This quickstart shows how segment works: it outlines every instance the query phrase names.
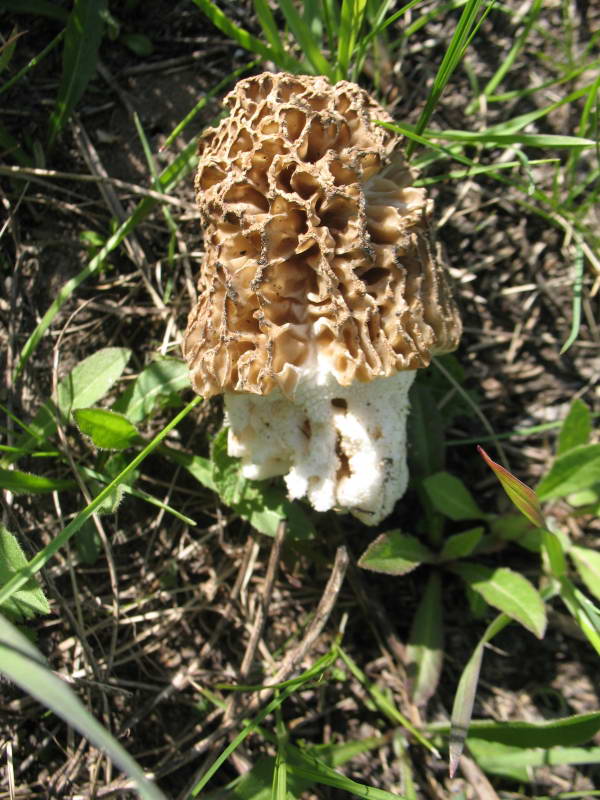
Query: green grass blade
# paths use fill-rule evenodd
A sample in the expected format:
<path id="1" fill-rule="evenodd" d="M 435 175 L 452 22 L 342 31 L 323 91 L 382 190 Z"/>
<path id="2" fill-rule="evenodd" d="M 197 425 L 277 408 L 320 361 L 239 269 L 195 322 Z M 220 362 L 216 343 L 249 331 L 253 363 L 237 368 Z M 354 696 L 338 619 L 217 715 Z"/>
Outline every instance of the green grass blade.
<path id="1" fill-rule="evenodd" d="M 540 14 L 544 0 L 533 0 L 532 5 L 526 17 L 524 26 L 510 50 L 495 73 L 486 85 L 482 93 L 484 97 L 489 98 L 508 73 L 514 64 L 519 54 L 523 49 L 526 43 L 532 28 L 536 22 Z M 469 114 L 474 111 L 478 103 L 477 97 L 467 106 L 466 113 Z"/>
<path id="2" fill-rule="evenodd" d="M 354 661 L 342 648 L 338 647 L 338 651 L 339 655 L 348 668 L 351 673 L 366 689 L 377 706 L 379 710 L 395 724 L 400 725 L 410 732 L 417 741 L 436 756 L 440 756 L 429 740 L 401 713 L 390 699 L 376 686 L 372 683 Z"/>
<path id="3" fill-rule="evenodd" d="M 483 4 L 482 0 L 469 0 L 464 8 L 446 52 L 434 80 L 433 85 L 425 106 L 416 124 L 416 134 L 422 134 L 450 78 L 461 61 L 468 46 L 479 27 L 493 6 L 496 0 L 490 0 L 485 11 L 479 16 L 480 9 Z M 408 147 L 407 152 L 409 159 L 414 149 L 412 141 Z"/>
<path id="4" fill-rule="evenodd" d="M 241 28 L 234 23 L 210 0 L 192 0 L 194 3 L 216 27 L 246 50 L 253 52 L 260 56 L 262 59 L 267 61 L 271 60 L 276 61 L 276 54 L 271 47 L 265 45 L 258 39 L 245 30 Z"/>
<path id="5" fill-rule="evenodd" d="M 334 70 L 323 55 L 320 48 L 320 44 L 306 23 L 299 14 L 292 0 L 279 0 L 280 7 L 285 17 L 290 30 L 301 50 L 305 55 L 308 60 L 307 66 L 312 74 L 321 74 L 333 79 L 334 77 Z"/>
<path id="6" fill-rule="evenodd" d="M 196 397 L 159 432 L 154 438 L 81 512 L 47 545 L 30 560 L 25 568 L 18 573 L 0 589 L 0 606 L 4 604 L 11 596 L 45 565 L 60 548 L 81 528 L 84 523 L 125 479 L 162 442 L 173 428 L 201 401 L 201 397 Z"/>
<path id="7" fill-rule="evenodd" d="M 142 769 L 120 744 L 88 711 L 72 689 L 48 668 L 42 655 L 24 635 L 0 615 L 0 662 L 2 666 L 2 672 L 43 705 L 49 708 L 100 750 L 106 752 L 113 762 L 136 783 L 136 790 L 144 800 L 166 800 L 165 796 L 145 775 Z"/>
<path id="8" fill-rule="evenodd" d="M 56 479 L 24 472 L 18 470 L 6 469 L 0 468 L 0 488 L 4 490 L 9 490 L 16 494 L 41 494 L 76 488 L 76 484 L 73 480 L 65 479 Z"/>
<path id="9" fill-rule="evenodd" d="M 380 789 L 357 782 L 339 773 L 318 759 L 306 754 L 296 748 L 290 747 L 289 754 L 288 769 L 289 773 L 311 783 L 316 783 L 340 789 L 365 800 L 406 800 L 402 796 Z"/>
<path id="10" fill-rule="evenodd" d="M 420 706 L 424 706 L 437 689 L 441 673 L 443 660 L 444 624 L 441 579 L 439 571 L 432 571 L 413 620 L 406 648 L 406 661 L 408 668 L 411 695 L 414 703 Z"/>
<path id="11" fill-rule="evenodd" d="M 0 46 L 0 74 L 7 69 L 14 55 L 17 41 L 24 34 L 18 31 L 18 27 L 14 26 L 10 34 L 4 40 Z"/>
<path id="12" fill-rule="evenodd" d="M 242 730 L 222 752 L 209 767 L 202 777 L 196 784 L 190 793 L 189 797 L 196 797 L 212 777 L 227 759 L 251 733 L 258 729 L 264 719 L 282 705 L 282 703 L 306 681 L 315 674 L 314 666 L 299 677 L 305 679 L 301 684 L 296 683 L 277 694 L 254 719 L 248 722 Z M 320 665 L 328 665 L 336 659 L 336 651 L 332 650 L 319 660 Z"/>
<path id="13" fill-rule="evenodd" d="M 106 9 L 107 0 L 75 0 L 74 6 L 69 16 L 65 36 L 63 53 L 62 74 L 55 109 L 50 118 L 48 146 L 51 148 L 75 106 L 83 94 L 96 69 L 99 48 L 104 30 L 104 13 Z"/>
<path id="14" fill-rule="evenodd" d="M 498 633 L 511 622 L 511 618 L 501 613 L 490 623 L 483 636 L 475 648 L 461 675 L 454 700 L 451 717 L 451 726 L 449 746 L 449 769 L 451 777 L 455 774 L 464 746 L 472 715 L 473 708 L 485 645 Z"/>
<path id="15" fill-rule="evenodd" d="M 212 89 L 206 93 L 194 107 L 174 129 L 169 135 L 161 147 L 161 151 L 169 148 L 172 143 L 212 98 L 218 95 L 224 88 L 247 72 L 254 68 L 259 62 L 258 58 L 235 70 L 227 76 Z"/>
<path id="16" fill-rule="evenodd" d="M 438 138 L 442 140 L 495 146 L 507 146 L 518 145 L 545 148 L 585 148 L 596 147 L 597 143 L 592 139 L 566 135 L 511 133 L 492 132 L 488 130 L 477 132 L 452 130 L 438 131 L 428 130 L 427 135 L 433 138 Z"/>
<path id="17" fill-rule="evenodd" d="M 340 24 L 338 32 L 338 44 L 336 70 L 336 76 L 338 80 L 348 79 L 349 64 L 355 47 L 359 32 L 362 26 L 365 14 L 366 4 L 366 0 L 342 0 L 340 20 Z"/>
<path id="18" fill-rule="evenodd" d="M 21 13 L 26 13 L 58 20 L 65 23 L 69 14 L 66 10 L 50 0 L 2 0 L 0 6 L 3 11 L 11 11 Z"/>
<path id="19" fill-rule="evenodd" d="M 340 10 L 338 0 L 321 0 L 321 12 L 327 36 L 328 49 L 332 54 L 335 50 L 335 44 L 337 40 L 337 32 L 339 28 L 340 19 Z"/>
<path id="20" fill-rule="evenodd" d="M 34 57 L 8 81 L 0 87 L 0 94 L 6 91 L 19 81 L 25 74 L 35 67 L 58 45 L 65 35 L 65 30 L 63 29 L 51 41 L 39 54 Z"/>
<path id="21" fill-rule="evenodd" d="M 569 335 L 562 347 L 559 354 L 562 355 L 569 349 L 576 340 L 579 333 L 581 322 L 582 301 L 584 270 L 584 260 L 582 248 L 578 244 L 576 251 L 574 266 L 574 272 L 571 331 Z"/>
<path id="22" fill-rule="evenodd" d="M 286 56 L 279 29 L 276 23 L 267 0 L 254 0 L 254 7 L 265 38 L 273 50 L 275 62 L 281 65 L 285 64 L 286 60 Z"/>
<path id="23" fill-rule="evenodd" d="M 7 155 L 12 157 L 18 164 L 25 167 L 29 167 L 33 166 L 33 162 L 30 156 L 24 152 L 19 143 L 5 127 L 0 124 L 0 149 L 5 159 Z"/>
<path id="24" fill-rule="evenodd" d="M 167 504 L 141 489 L 132 487 L 124 483 L 120 485 L 125 494 L 129 494 L 143 500 L 149 504 L 161 509 L 188 525 L 194 526 L 198 523 Z M 108 482 L 107 478 L 94 470 L 83 467 L 82 472 L 105 486 Z"/>
<path id="25" fill-rule="evenodd" d="M 64 304 L 71 296 L 77 287 L 98 270 L 112 251 L 152 212 L 158 201 L 150 197 L 145 197 L 138 205 L 130 217 L 120 226 L 83 270 L 64 284 L 58 292 L 55 299 L 22 348 L 21 354 L 13 375 L 13 381 L 19 376 L 47 330 Z M 191 166 L 194 162 L 197 145 L 194 139 L 160 175 L 161 192 L 167 192 L 186 174 L 191 170 Z"/>
<path id="26" fill-rule="evenodd" d="M 305 23 L 318 45 L 322 50 L 323 44 L 323 36 L 325 24 L 325 18 L 329 10 L 325 0 L 303 0 L 302 7 L 302 17 Z"/>
<path id="27" fill-rule="evenodd" d="M 371 25 L 371 29 L 363 35 L 358 43 L 357 51 L 354 62 L 353 80 L 357 80 L 359 74 L 365 59 L 368 48 L 375 38 L 381 34 L 384 30 L 402 16 L 409 10 L 420 3 L 422 0 L 411 0 L 399 10 L 386 18 L 384 17 L 390 3 L 386 2 L 381 3 L 378 14 L 376 18 Z"/>
<path id="28" fill-rule="evenodd" d="M 598 126 L 599 113 L 598 106 L 598 101 L 600 89 L 600 74 L 596 81 L 592 84 L 588 93 L 582 110 L 577 128 L 577 133 L 581 136 L 588 134 L 596 141 L 597 161 L 600 160 L 600 142 Z M 570 156 L 566 169 L 568 177 L 569 183 L 576 186 L 581 182 L 577 173 L 579 161 L 579 152 L 574 152 Z M 594 198 L 593 202 L 597 202 L 597 189 L 596 192 L 592 191 Z"/>

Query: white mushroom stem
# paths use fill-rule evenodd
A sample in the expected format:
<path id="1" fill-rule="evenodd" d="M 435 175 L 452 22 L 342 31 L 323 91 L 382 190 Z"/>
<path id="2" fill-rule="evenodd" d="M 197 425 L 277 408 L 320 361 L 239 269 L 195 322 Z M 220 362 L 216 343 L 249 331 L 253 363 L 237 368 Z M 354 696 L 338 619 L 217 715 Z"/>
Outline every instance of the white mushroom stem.
<path id="1" fill-rule="evenodd" d="M 290 497 L 294 499 L 306 496 L 317 512 L 342 507 L 368 525 L 375 525 L 392 512 L 395 502 L 404 494 L 408 480 L 406 457 L 406 420 L 409 410 L 408 393 L 416 371 L 403 371 L 364 383 L 354 382 L 349 386 L 341 386 L 324 363 L 311 368 L 298 368 L 299 378 L 291 401 L 278 388 L 265 396 L 247 393 L 225 393 L 225 402 L 230 429 L 228 444 L 229 454 L 242 459 L 242 474 L 249 479 L 261 479 L 284 474 Z"/>

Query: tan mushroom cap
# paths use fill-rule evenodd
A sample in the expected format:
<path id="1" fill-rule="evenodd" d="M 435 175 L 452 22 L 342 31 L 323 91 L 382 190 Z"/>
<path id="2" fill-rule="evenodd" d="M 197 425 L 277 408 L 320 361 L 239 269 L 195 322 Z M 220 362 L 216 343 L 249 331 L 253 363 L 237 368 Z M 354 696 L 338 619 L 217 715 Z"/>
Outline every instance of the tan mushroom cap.
<path id="1" fill-rule="evenodd" d="M 359 87 L 344 80 L 332 86 L 326 78 L 266 73 L 241 81 L 225 99 L 231 115 L 201 137 L 196 185 L 197 199 L 205 232 L 198 305 L 190 314 L 183 349 L 197 393 L 209 396 L 229 390 L 266 394 L 278 386 L 287 396 L 292 394 L 301 368 L 325 360 L 341 386 L 428 366 L 432 355 L 456 349 L 462 328 L 443 267 L 436 261 L 431 222 L 432 204 L 424 190 L 410 186 L 414 178 L 400 150 L 400 137 L 375 124 L 375 120 L 391 121 L 389 115 Z"/>

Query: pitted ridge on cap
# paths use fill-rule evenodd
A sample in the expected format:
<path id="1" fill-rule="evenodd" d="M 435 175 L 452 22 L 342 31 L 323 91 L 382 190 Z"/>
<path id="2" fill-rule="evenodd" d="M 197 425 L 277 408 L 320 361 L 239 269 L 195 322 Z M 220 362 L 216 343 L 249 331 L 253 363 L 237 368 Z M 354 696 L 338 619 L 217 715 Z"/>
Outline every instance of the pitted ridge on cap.
<path id="1" fill-rule="evenodd" d="M 225 99 L 231 115 L 200 138 L 196 193 L 205 235 L 198 304 L 190 315 L 183 348 L 196 391 L 206 396 L 233 391 L 266 394 L 276 387 L 291 396 L 301 368 L 317 359 L 327 361 L 341 386 L 427 366 L 432 355 L 456 348 L 462 330 L 443 267 L 436 262 L 431 223 L 432 204 L 424 189 L 411 187 L 414 177 L 400 150 L 401 138 L 374 122 L 392 119 L 364 90 L 344 80 L 332 86 L 326 78 L 266 73 L 241 81 Z"/>

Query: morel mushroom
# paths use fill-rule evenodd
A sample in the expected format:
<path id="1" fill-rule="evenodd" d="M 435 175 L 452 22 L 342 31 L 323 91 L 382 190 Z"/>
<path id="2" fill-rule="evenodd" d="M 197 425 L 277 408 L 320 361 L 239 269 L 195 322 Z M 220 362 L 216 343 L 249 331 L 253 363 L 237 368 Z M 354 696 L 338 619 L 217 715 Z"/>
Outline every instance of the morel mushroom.
<path id="1" fill-rule="evenodd" d="M 306 495 L 316 510 L 346 509 L 367 524 L 376 524 L 389 514 L 407 487 L 406 420 L 409 411 L 408 392 L 417 369 L 428 365 L 432 355 L 457 347 L 462 327 L 442 268 L 436 260 L 431 225 L 432 204 L 423 189 L 411 187 L 414 177 L 399 149 L 400 138 L 374 122 L 392 119 L 364 90 L 344 80 L 332 86 L 326 78 L 267 73 L 241 81 L 225 99 L 231 115 L 200 138 L 196 191 L 204 232 L 204 253 L 197 306 L 190 315 L 183 348 L 195 390 L 206 397 L 223 392 L 230 429 L 228 444 L 230 454 L 241 458 L 243 476 L 256 480 L 283 474 L 292 499 Z"/>

